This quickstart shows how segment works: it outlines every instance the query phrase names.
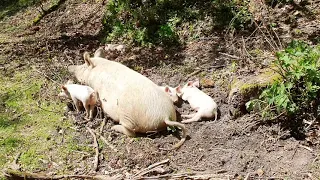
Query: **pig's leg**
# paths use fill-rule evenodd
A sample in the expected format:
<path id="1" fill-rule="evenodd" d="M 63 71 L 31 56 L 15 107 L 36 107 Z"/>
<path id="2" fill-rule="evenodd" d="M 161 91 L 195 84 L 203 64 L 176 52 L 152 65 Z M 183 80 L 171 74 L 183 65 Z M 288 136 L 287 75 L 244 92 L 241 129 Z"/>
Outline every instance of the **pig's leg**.
<path id="1" fill-rule="evenodd" d="M 91 121 L 93 118 L 93 113 L 95 105 L 94 107 L 94 105 L 90 105 L 90 109 L 89 112 L 90 114 L 89 117 Z"/>
<path id="2" fill-rule="evenodd" d="M 90 105 L 87 103 L 84 104 L 84 105 L 86 112 L 86 114 L 85 119 L 88 120 L 89 120 L 90 111 L 89 113 Z"/>
<path id="3" fill-rule="evenodd" d="M 196 113 L 195 116 L 190 119 L 181 121 L 182 123 L 186 123 L 195 122 L 200 120 L 202 115 L 201 111 L 200 111 Z"/>
<path id="4" fill-rule="evenodd" d="M 81 112 L 80 111 L 80 109 L 78 99 L 77 99 L 73 97 L 72 96 L 72 100 L 75 105 L 77 113 Z"/>
<path id="5" fill-rule="evenodd" d="M 181 115 L 182 118 L 192 118 L 198 113 L 192 113 L 194 114 L 185 115 Z"/>
<path id="6" fill-rule="evenodd" d="M 136 137 L 135 132 L 131 131 L 123 126 L 121 125 L 116 125 L 111 128 L 112 129 L 116 131 L 124 134 L 130 137 L 135 137 L 135 135 Z"/>

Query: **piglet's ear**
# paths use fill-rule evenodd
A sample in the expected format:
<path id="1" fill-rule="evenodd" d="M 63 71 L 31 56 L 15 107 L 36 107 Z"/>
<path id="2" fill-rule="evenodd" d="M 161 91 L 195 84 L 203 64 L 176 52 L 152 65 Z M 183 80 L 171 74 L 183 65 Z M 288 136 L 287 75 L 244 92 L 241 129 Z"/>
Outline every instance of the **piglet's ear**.
<path id="1" fill-rule="evenodd" d="M 167 85 L 165 88 L 165 92 L 170 93 L 171 93 L 171 91 L 169 87 Z"/>
<path id="2" fill-rule="evenodd" d="M 62 90 L 67 91 L 67 88 L 63 85 L 61 86 Z"/>
<path id="3" fill-rule="evenodd" d="M 198 79 L 197 81 L 193 82 L 193 86 L 198 87 L 200 87 L 200 83 Z"/>
<path id="4" fill-rule="evenodd" d="M 179 85 L 175 88 L 177 93 L 181 93 L 181 86 Z"/>
<path id="5" fill-rule="evenodd" d="M 187 84 L 187 86 L 193 86 L 193 81 L 189 81 Z"/>

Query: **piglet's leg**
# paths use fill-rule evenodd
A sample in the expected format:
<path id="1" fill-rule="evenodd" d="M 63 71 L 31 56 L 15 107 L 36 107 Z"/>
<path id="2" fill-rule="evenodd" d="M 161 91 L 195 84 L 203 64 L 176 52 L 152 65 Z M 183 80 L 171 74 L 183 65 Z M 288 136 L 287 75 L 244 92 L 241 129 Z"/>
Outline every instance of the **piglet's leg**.
<path id="1" fill-rule="evenodd" d="M 76 98 L 72 98 L 72 100 L 76 108 L 77 113 L 81 112 L 80 111 L 79 103 L 77 99 Z"/>
<path id="2" fill-rule="evenodd" d="M 92 119 L 93 119 L 93 113 L 95 105 L 94 107 L 94 105 L 90 105 L 90 107 L 89 114 L 90 112 L 89 118 Z"/>
<path id="3" fill-rule="evenodd" d="M 124 134 L 130 137 L 135 137 L 136 135 L 134 134 L 136 133 L 128 129 L 121 125 L 116 125 L 111 128 L 112 129 L 116 131 Z"/>
<path id="4" fill-rule="evenodd" d="M 181 121 L 183 123 L 187 123 L 199 121 L 201 118 L 201 113 L 197 112 L 199 113 L 196 113 L 194 117 L 190 119 Z"/>
<path id="5" fill-rule="evenodd" d="M 89 115 L 90 115 L 89 111 L 90 107 L 89 104 L 85 103 L 84 105 L 86 112 L 86 114 L 85 119 L 88 120 L 89 120 Z"/>
<path id="6" fill-rule="evenodd" d="M 194 114 L 185 115 L 181 115 L 182 118 L 192 118 L 198 113 L 192 113 Z"/>

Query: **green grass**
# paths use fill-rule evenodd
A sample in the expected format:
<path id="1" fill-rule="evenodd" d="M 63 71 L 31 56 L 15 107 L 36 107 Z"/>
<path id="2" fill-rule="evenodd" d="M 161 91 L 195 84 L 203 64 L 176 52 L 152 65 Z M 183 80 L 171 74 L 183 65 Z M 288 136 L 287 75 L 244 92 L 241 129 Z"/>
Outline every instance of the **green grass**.
<path id="1" fill-rule="evenodd" d="M 36 5 L 41 1 L 39 0 L 1 0 L 0 7 L 0 20 L 6 17 L 7 16 L 11 16 L 24 9 L 28 7 L 29 6 Z"/>
<path id="2" fill-rule="evenodd" d="M 63 113 L 62 109 L 64 105 L 56 98 L 57 91 L 54 84 L 41 77 L 31 70 L 15 73 L 12 78 L 8 77 L 3 77 L 0 81 L 0 170 L 8 167 L 18 153 L 22 153 L 19 159 L 19 163 L 23 170 L 32 171 L 40 171 L 48 169 L 49 161 L 59 162 L 63 162 L 63 165 L 68 165 L 65 159 L 80 158 L 76 156 L 68 157 L 75 151 L 81 151 L 92 152 L 92 148 L 86 146 L 91 142 L 79 143 L 75 138 L 76 132 L 70 128 L 72 124 L 70 120 L 62 120 Z M 64 129 L 64 134 L 58 133 L 60 129 Z M 46 96 L 52 99 L 44 98 L 44 92 L 47 93 Z M 69 168 L 62 167 L 61 172 Z M 36 104 L 40 101 L 41 108 Z"/>

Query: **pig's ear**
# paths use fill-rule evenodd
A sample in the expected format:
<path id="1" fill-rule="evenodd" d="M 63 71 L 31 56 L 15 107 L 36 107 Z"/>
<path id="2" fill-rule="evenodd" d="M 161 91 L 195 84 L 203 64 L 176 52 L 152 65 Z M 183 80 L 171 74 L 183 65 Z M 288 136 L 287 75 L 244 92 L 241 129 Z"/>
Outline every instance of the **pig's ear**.
<path id="1" fill-rule="evenodd" d="M 73 84 L 75 82 L 73 80 L 69 79 L 67 82 L 67 84 Z"/>
<path id="2" fill-rule="evenodd" d="M 179 85 L 175 88 L 177 93 L 181 93 L 181 86 Z"/>
<path id="3" fill-rule="evenodd" d="M 199 80 L 195 80 L 197 81 L 193 82 L 193 86 L 198 87 L 199 89 L 200 85 L 200 84 Z"/>
<path id="4" fill-rule="evenodd" d="M 193 81 L 188 81 L 187 86 L 193 86 Z"/>
<path id="5" fill-rule="evenodd" d="M 61 87 L 63 91 L 67 91 L 67 89 L 63 84 Z"/>
<path id="6" fill-rule="evenodd" d="M 165 86 L 165 92 L 170 93 L 171 93 L 171 91 L 169 87 L 167 86 Z"/>
<path id="7" fill-rule="evenodd" d="M 83 56 L 84 56 L 84 60 L 87 66 L 90 66 L 91 65 L 90 54 L 87 52 L 85 52 Z"/>

